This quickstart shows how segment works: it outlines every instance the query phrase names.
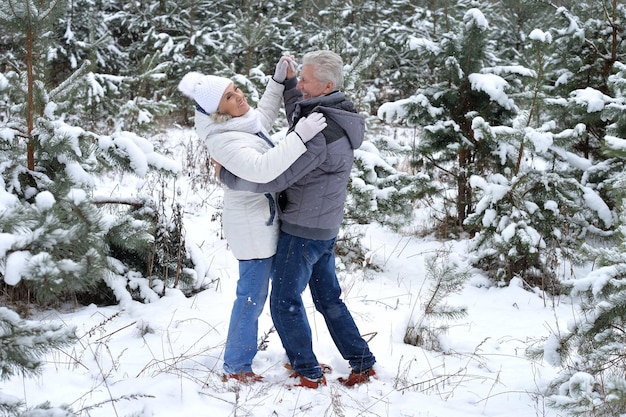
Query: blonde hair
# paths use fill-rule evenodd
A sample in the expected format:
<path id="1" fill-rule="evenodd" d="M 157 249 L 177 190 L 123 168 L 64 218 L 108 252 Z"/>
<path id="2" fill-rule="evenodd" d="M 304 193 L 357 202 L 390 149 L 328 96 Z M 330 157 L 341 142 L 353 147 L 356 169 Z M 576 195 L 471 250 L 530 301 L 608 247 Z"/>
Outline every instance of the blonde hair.
<path id="1" fill-rule="evenodd" d="M 233 118 L 231 115 L 217 112 L 215 112 L 210 114 L 211 119 L 216 123 L 218 124 L 222 124 Z"/>

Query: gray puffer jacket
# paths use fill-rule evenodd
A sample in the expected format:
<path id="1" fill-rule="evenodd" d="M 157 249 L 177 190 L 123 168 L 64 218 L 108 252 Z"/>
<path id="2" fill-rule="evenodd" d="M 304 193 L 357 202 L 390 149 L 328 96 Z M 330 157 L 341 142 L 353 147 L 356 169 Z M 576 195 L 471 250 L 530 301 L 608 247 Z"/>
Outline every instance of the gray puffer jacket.
<path id="1" fill-rule="evenodd" d="M 347 187 L 354 158 L 354 151 L 362 144 L 365 128 L 364 118 L 356 112 L 354 106 L 342 92 L 337 91 L 324 96 L 302 100 L 302 93 L 294 88 L 297 79 L 286 82 L 286 89 L 284 93 L 285 107 L 292 128 L 297 124 L 298 120 L 314 111 L 322 112 L 326 117 L 328 126 L 306 144 L 307 151 L 296 160 L 285 172 L 272 181 L 264 184 L 252 183 L 239 178 L 223 168 L 220 173 L 220 179 L 228 188 L 257 192 L 282 192 L 278 202 L 282 231 L 299 237 L 318 240 L 328 240 L 337 236 L 343 218 Z"/>

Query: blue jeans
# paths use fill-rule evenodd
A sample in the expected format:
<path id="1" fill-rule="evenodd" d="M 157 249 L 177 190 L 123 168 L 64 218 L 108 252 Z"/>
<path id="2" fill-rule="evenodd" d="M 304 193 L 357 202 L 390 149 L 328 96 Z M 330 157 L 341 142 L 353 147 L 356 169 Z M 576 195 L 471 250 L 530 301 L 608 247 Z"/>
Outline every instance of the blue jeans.
<path id="1" fill-rule="evenodd" d="M 274 257 L 269 258 L 239 261 L 239 278 L 237 283 L 236 296 L 231 313 L 227 340 L 224 355 L 224 371 L 228 373 L 252 372 L 252 362 L 257 352 L 258 319 L 264 307 L 268 294 L 270 274 Z"/>
<path id="2" fill-rule="evenodd" d="M 370 368 L 375 364 L 375 359 L 361 335 L 349 311 L 341 298 L 341 290 L 335 271 L 334 238 L 330 240 L 312 240 L 298 237 L 281 232 L 275 257 L 272 275 L 272 288 L 270 298 L 270 308 L 273 321 L 293 369 L 306 377 L 314 379 L 322 376 L 322 370 L 312 348 L 312 335 L 301 295 L 308 284 L 316 308 L 323 316 L 331 336 L 342 357 L 347 360 L 354 371 L 359 372 Z"/>

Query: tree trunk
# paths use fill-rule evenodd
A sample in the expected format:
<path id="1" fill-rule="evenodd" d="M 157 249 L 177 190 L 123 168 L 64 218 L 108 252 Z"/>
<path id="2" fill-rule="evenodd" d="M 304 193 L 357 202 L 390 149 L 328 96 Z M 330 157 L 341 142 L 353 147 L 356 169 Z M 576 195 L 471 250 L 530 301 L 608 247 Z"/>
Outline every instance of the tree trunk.
<path id="1" fill-rule="evenodd" d="M 30 27 L 27 32 L 26 47 L 27 83 L 28 94 L 27 101 L 27 138 L 28 142 L 27 147 L 27 167 L 29 170 L 34 171 L 35 164 L 34 163 L 34 138 L 32 133 L 34 129 L 34 77 L 33 73 L 34 37 L 34 31 L 32 27 Z"/>

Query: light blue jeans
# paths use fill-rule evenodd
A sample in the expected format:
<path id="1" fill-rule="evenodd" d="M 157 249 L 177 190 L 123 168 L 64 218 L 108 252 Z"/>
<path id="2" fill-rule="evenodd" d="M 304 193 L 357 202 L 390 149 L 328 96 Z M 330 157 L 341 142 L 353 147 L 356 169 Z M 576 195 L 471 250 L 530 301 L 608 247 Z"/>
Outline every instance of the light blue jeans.
<path id="1" fill-rule="evenodd" d="M 274 257 L 269 258 L 239 261 L 239 278 L 237 283 L 236 296 L 232 309 L 224 355 L 224 371 L 228 373 L 252 372 L 252 362 L 257 352 L 258 319 L 264 307 L 268 295 L 270 275 Z"/>
<path id="2" fill-rule="evenodd" d="M 375 362 L 375 358 L 370 351 L 366 341 L 362 338 L 351 314 L 341 298 L 341 290 L 335 270 L 334 238 L 330 240 L 313 240 L 301 238 L 281 232 L 275 257 L 272 275 L 272 288 L 270 298 L 270 307 L 273 321 L 293 369 L 308 378 L 315 379 L 322 375 L 322 370 L 312 348 L 312 335 L 301 295 L 308 284 L 316 308 L 323 316 L 331 336 L 342 357 L 347 360 L 354 371 L 359 372 L 371 368 Z"/>

